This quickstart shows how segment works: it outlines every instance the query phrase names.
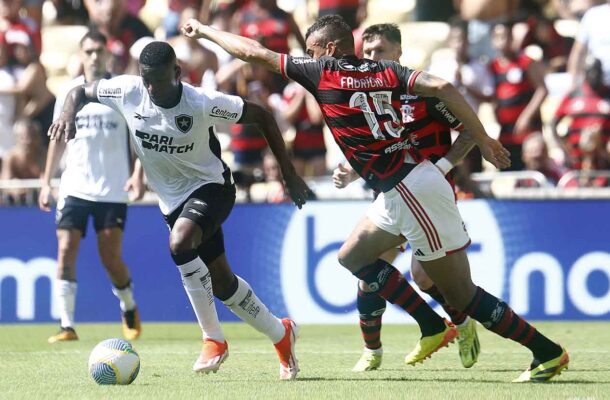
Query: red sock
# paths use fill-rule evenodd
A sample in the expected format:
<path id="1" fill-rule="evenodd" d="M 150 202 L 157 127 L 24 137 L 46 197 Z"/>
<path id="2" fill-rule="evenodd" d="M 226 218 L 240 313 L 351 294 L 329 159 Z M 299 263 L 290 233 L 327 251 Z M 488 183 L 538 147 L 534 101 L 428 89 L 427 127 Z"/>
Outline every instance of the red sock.
<path id="1" fill-rule="evenodd" d="M 357 307 L 359 312 L 360 327 L 365 344 L 365 347 L 369 349 L 377 349 L 382 346 L 380 338 L 382 325 L 382 315 L 385 311 L 386 301 L 375 293 L 362 291 L 359 286 L 358 289 Z"/>

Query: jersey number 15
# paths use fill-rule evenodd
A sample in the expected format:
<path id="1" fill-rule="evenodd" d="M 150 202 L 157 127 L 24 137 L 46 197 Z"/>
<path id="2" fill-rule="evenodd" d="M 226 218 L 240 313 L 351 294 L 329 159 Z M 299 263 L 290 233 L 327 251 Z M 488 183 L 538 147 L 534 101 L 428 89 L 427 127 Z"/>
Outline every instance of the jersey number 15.
<path id="1" fill-rule="evenodd" d="M 387 121 L 383 122 L 383 126 L 388 134 L 392 137 L 399 138 L 404 128 L 394 109 L 391 104 L 391 91 L 378 91 L 376 92 L 370 92 L 369 95 L 372 99 L 375 110 L 374 112 L 368 102 L 367 93 L 363 92 L 356 92 L 350 97 L 349 105 L 351 108 L 358 107 L 363 112 L 368 125 L 374 137 L 378 140 L 387 140 L 386 136 L 383 134 L 378 117 L 385 114 L 390 115 L 392 121 Z"/>

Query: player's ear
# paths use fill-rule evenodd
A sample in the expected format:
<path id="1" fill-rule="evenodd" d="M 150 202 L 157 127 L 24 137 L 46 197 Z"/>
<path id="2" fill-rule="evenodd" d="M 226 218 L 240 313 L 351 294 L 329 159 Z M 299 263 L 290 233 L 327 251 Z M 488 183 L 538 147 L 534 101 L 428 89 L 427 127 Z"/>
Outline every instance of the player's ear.
<path id="1" fill-rule="evenodd" d="M 176 63 L 174 66 L 174 77 L 176 81 L 180 81 L 181 75 L 181 66 Z"/>

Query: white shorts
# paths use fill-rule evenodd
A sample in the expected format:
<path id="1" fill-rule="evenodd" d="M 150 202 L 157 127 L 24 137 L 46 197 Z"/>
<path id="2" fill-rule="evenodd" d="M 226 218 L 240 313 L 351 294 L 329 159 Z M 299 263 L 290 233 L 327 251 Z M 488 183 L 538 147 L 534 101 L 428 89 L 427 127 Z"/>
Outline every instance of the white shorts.
<path id="1" fill-rule="evenodd" d="M 392 190 L 380 194 L 370 206 L 367 212 L 367 217 L 379 228 L 397 236 L 403 235 L 410 244 L 415 258 L 422 261 L 434 260 L 466 248 L 470 243 L 470 239 L 455 202 L 455 195 L 451 186 L 439 170 L 430 161 L 426 160 L 418 165 L 399 183 Z"/>

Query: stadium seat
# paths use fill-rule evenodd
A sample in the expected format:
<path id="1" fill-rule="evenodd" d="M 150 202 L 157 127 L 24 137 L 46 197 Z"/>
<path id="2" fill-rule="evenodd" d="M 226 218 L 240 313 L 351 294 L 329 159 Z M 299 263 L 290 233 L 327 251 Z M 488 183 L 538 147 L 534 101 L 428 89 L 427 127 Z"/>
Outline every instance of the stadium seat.
<path id="1" fill-rule="evenodd" d="M 88 27 L 79 25 L 57 25 L 43 27 L 42 32 L 42 53 L 40 57 L 41 62 L 46 69 L 49 76 L 56 76 L 67 75 L 67 67 L 70 61 L 71 57 L 78 53 L 80 40 L 87 31 Z"/>
<path id="2" fill-rule="evenodd" d="M 415 6 L 415 0 L 402 0 L 398 1 L 394 0 L 369 0 L 367 10 L 367 17 L 361 26 L 366 27 L 374 24 L 385 23 L 395 23 L 399 24 L 412 20 L 412 16 Z"/>
<path id="3" fill-rule="evenodd" d="M 444 46 L 449 35 L 450 28 L 447 23 L 439 22 L 408 22 L 399 24 L 399 28 L 402 36 L 403 50 L 403 55 L 400 61 L 411 68 L 420 69 L 427 67 L 431 54 L 437 49 Z"/>

